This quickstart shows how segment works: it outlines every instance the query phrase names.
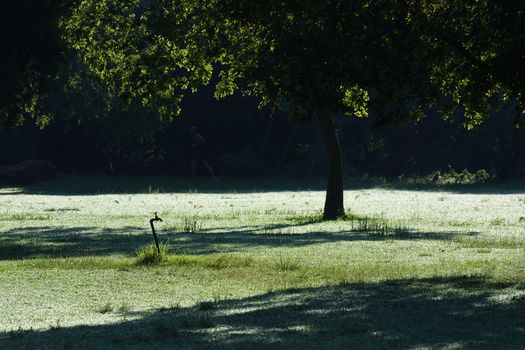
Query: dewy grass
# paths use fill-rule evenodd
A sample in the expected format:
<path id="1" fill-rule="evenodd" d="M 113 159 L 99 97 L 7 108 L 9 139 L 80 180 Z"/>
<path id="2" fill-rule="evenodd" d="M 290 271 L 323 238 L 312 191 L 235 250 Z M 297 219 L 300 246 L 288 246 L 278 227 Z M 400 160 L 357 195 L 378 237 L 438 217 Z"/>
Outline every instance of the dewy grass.
<path id="1" fill-rule="evenodd" d="M 465 247 L 470 248 L 476 248 L 499 249 L 525 249 L 525 242 L 523 239 L 515 238 L 497 238 L 485 239 L 474 237 L 464 237 L 458 236 L 453 238 L 453 241 L 458 243 Z"/>
<path id="2" fill-rule="evenodd" d="M 68 270 L 111 270 L 120 269 L 118 270 L 129 268 L 132 264 L 132 260 L 119 257 L 84 256 L 84 257 L 38 258 L 20 261 L 16 260 L 8 261 L 0 265 L 0 272 L 13 269 L 29 271 L 34 270 L 47 270 L 51 269 Z"/>
<path id="3" fill-rule="evenodd" d="M 110 313 L 114 311 L 115 310 L 114 306 L 110 303 L 109 302 L 100 307 L 97 311 L 98 312 L 102 314 Z"/>
<path id="4" fill-rule="evenodd" d="M 167 258 L 169 250 L 169 245 L 166 243 L 159 243 L 159 249 L 157 249 L 156 245 L 152 244 L 138 249 L 136 253 L 135 264 L 138 265 L 154 265 L 165 262 Z"/>
<path id="5" fill-rule="evenodd" d="M 133 192 L 133 178 L 126 182 L 79 184 L 81 194 L 74 191 L 82 178 L 70 178 L 76 182 L 69 188 L 61 188 L 60 181 L 50 187 L 40 186 L 37 192 L 0 190 L 0 347 L 8 349 L 38 348 L 43 343 L 52 348 L 123 349 L 133 347 L 168 348 L 175 339 L 184 348 L 204 348 L 212 342 L 219 347 L 247 348 L 257 340 L 264 349 L 280 344 L 292 348 L 403 348 L 486 347 L 517 348 L 525 342 L 525 335 L 519 331 L 525 296 L 525 229 L 523 188 L 491 185 L 459 190 L 414 190 L 359 187 L 345 191 L 348 219 L 324 222 L 320 215 L 325 193 L 317 187 L 252 190 L 236 188 L 234 181 L 219 190 L 210 181 L 204 189 L 190 179 L 182 190 L 174 178 L 160 181 L 138 179 Z M 147 220 L 158 210 L 164 221 L 158 228 L 159 241 L 170 243 L 173 253 L 156 254 Z M 490 314 L 506 327 L 484 327 Z M 334 340 L 327 345 L 319 341 L 321 334 Z M 52 332 L 48 330 L 60 319 L 60 327 Z M 504 342 L 496 345 L 485 333 Z M 450 314 L 454 314 L 454 328 L 448 325 Z M 21 329 L 25 332 L 11 332 L 7 338 L 1 333 Z M 149 185 L 163 190 L 143 191 Z"/>
<path id="6" fill-rule="evenodd" d="M 294 271 L 299 269 L 300 268 L 300 264 L 295 260 L 291 258 L 286 258 L 282 256 L 279 256 L 275 263 L 275 267 L 280 270 L 285 271 Z"/>
<path id="7" fill-rule="evenodd" d="M 0 215 L 0 221 L 44 221 L 51 220 L 51 215 L 45 214 L 14 213 L 16 214 L 6 215 Z"/>

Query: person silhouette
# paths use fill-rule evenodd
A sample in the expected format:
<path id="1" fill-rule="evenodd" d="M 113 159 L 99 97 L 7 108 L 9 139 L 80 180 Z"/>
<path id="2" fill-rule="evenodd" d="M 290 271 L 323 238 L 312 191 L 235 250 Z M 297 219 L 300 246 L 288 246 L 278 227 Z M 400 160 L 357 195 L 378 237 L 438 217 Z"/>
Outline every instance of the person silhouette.
<path id="1" fill-rule="evenodd" d="M 206 169 L 210 176 L 216 178 L 215 173 L 210 165 L 209 165 L 206 148 L 206 142 L 203 136 L 199 132 L 197 126 L 191 126 L 190 130 L 193 140 L 192 146 L 191 171 L 192 176 L 196 176 L 197 172 L 197 167 L 200 163 Z"/>

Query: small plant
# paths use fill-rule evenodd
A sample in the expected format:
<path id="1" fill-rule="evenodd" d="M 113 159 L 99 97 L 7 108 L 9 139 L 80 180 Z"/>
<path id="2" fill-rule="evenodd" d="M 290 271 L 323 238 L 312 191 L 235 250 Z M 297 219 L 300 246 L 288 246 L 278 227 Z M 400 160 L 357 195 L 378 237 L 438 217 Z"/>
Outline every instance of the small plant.
<path id="1" fill-rule="evenodd" d="M 181 225 L 180 230 L 181 231 L 185 233 L 193 233 L 193 234 L 201 232 L 203 227 L 201 222 L 196 218 L 184 218 Z"/>
<path id="2" fill-rule="evenodd" d="M 166 261 L 168 255 L 169 249 L 169 245 L 166 243 L 159 243 L 159 251 L 157 251 L 157 247 L 153 244 L 140 248 L 136 252 L 135 265 L 155 265 Z"/>
<path id="3" fill-rule="evenodd" d="M 409 228 L 401 224 L 386 220 L 382 218 L 362 217 L 352 216 L 349 220 L 351 224 L 352 229 L 356 231 L 366 233 L 374 236 L 385 237 L 397 238 L 406 237 L 410 236 L 411 233 Z"/>

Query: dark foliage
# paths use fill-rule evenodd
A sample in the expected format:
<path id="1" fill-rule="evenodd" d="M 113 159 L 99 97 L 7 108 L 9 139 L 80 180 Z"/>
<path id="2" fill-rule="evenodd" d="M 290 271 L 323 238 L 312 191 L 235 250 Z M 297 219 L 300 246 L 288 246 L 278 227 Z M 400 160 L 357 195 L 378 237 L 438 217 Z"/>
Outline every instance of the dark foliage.
<path id="1" fill-rule="evenodd" d="M 59 63 L 63 61 L 63 45 L 59 28 L 59 20 L 71 4 L 71 0 L 4 0 L 0 6 L 0 127 L 20 125 L 28 112 L 39 116 L 37 102 L 40 96 L 46 92 L 52 79 L 56 75 Z M 41 121 L 46 120 L 43 115 Z"/>

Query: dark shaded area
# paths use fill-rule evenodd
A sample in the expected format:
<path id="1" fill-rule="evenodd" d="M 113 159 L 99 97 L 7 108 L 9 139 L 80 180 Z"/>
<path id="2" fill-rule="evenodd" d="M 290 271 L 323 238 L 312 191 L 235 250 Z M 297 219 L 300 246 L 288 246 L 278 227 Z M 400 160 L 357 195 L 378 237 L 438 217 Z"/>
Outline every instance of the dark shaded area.
<path id="1" fill-rule="evenodd" d="M 163 309 L 147 313 L 128 313 L 137 319 L 114 324 L 53 329 L 45 331 L 20 330 L 1 334 L 0 341 L 5 349 L 38 349 L 44 344 L 51 349 L 76 348 L 138 348 L 159 349 L 175 347 L 189 349 L 344 349 L 363 349 L 451 348 L 462 349 L 522 349 L 525 342 L 525 298 L 520 296 L 498 303 L 494 297 L 505 288 L 517 288 L 522 291 L 524 287 L 505 283 L 491 283 L 482 279 L 459 276 L 448 278 L 415 279 L 372 283 L 355 283 L 329 287 L 289 290 L 242 299 L 219 301 L 200 305 L 194 308 L 181 308 Z"/>
<path id="2" fill-rule="evenodd" d="M 219 181 L 215 179 L 209 178 L 159 177 L 155 176 L 147 177 L 96 176 L 66 176 L 62 175 L 56 183 L 42 183 L 32 186 L 22 187 L 14 193 L 57 195 L 86 195 L 109 194 L 144 194 L 167 193 L 250 193 L 274 191 L 324 190 L 325 181 L 319 178 L 298 180 L 288 177 L 273 177 L 257 179 L 246 179 L 226 178 Z M 374 188 L 374 182 L 357 180 L 348 182 L 349 188 Z"/>
<path id="3" fill-rule="evenodd" d="M 146 141 L 142 135 L 134 138 L 130 130 L 125 142 L 100 142 L 102 132 L 108 139 L 112 130 L 101 130 L 90 115 L 70 117 L 66 120 L 58 119 L 41 131 L 30 121 L 22 128 L 0 131 L 0 165 L 12 165 L 25 159 L 44 159 L 53 161 L 59 172 L 73 174 L 164 175 L 190 176 L 191 144 L 190 126 L 197 125 L 207 142 L 210 164 L 220 176 L 247 177 L 284 175 L 302 178 L 325 175 L 326 162 L 321 136 L 315 125 L 299 121 L 291 123 L 286 119 L 286 112 L 279 113 L 271 120 L 267 110 L 259 111 L 256 100 L 237 96 L 219 101 L 214 100 L 210 91 L 205 90 L 184 99 L 183 116 L 164 126 Z M 396 177 L 402 174 L 428 174 L 436 170 L 447 171 L 451 169 L 476 171 L 482 168 L 501 178 L 517 177 L 525 173 L 525 128 L 514 129 L 515 118 L 511 106 L 506 106 L 499 112 L 487 118 L 484 124 L 470 131 L 463 128 L 461 115 L 452 121 L 443 121 L 438 113 L 429 112 L 423 123 L 406 122 L 402 125 L 383 125 L 373 129 L 374 119 L 336 118 L 344 159 L 344 170 L 347 175 L 364 175 Z M 112 123 L 102 124 L 107 128 L 119 128 L 128 117 L 145 122 L 157 118 L 148 111 L 131 110 L 121 115 Z M 141 127 L 139 122 L 129 125 L 131 129 Z M 201 168 L 198 175 L 207 175 L 206 170 Z M 76 122 L 79 117 L 83 122 Z"/>
<path id="4" fill-rule="evenodd" d="M 62 43 L 58 22 L 62 15 L 66 13 L 74 1 L 66 0 L 42 0 L 37 2 L 29 0 L 6 0 L 2 2 L 0 14 L 0 43 L 1 47 L 0 56 L 0 128 L 20 125 L 23 121 L 24 117 L 28 117 L 28 111 L 33 109 L 36 118 L 41 111 L 35 111 L 30 105 L 41 95 L 49 90 L 53 77 L 59 69 L 59 65 L 64 62 L 64 43 Z"/>
<path id="5" fill-rule="evenodd" d="M 403 240 L 449 240 L 457 236 L 476 236 L 477 232 L 466 233 L 444 232 L 427 232 L 413 231 L 403 228 L 391 228 L 384 231 L 371 229 L 367 230 L 357 227 L 355 229 L 336 232 L 317 232 L 298 234 L 281 234 L 278 230 L 293 227 L 310 225 L 306 222 L 302 224 L 280 224 L 231 228 L 215 227 L 201 230 L 197 233 L 186 233 L 172 229 L 157 228 L 160 241 L 169 243 L 176 254 L 204 254 L 238 252 L 256 248 L 301 247 L 318 244 L 340 242 L 375 241 L 388 239 Z M 0 237 L 0 260 L 11 260 L 46 257 L 100 256 L 118 254 L 133 256 L 138 248 L 153 243 L 151 232 L 145 227 L 125 227 L 121 229 L 113 229 L 101 230 L 88 227 L 62 228 L 45 226 L 41 227 L 22 228 L 5 232 Z"/>
<path id="6" fill-rule="evenodd" d="M 66 106 L 60 106 L 60 95 L 54 103 L 56 119 L 42 131 L 30 119 L 20 128 L 0 131 L 0 165 L 11 165 L 25 159 L 44 159 L 54 162 L 59 172 L 87 174 L 167 175 L 190 176 L 191 146 L 193 142 L 189 127 L 197 126 L 207 142 L 210 164 L 222 175 L 238 175 L 251 176 L 275 171 L 281 167 L 287 155 L 283 151 L 295 134 L 287 120 L 279 113 L 272 119 L 268 119 L 269 111 L 257 109 L 258 100 L 237 96 L 218 101 L 212 97 L 212 90 L 208 88 L 185 98 L 183 105 L 183 114 L 168 124 L 157 126 L 158 130 L 150 138 L 149 133 L 142 131 L 150 118 L 152 124 L 158 125 L 158 116 L 149 110 L 135 108 L 104 117 L 109 120 L 104 124 L 94 116 L 96 110 L 91 111 L 83 105 L 86 101 L 77 101 L 78 106 L 73 115 L 64 115 Z M 118 134 L 124 122 L 131 131 L 122 140 L 110 142 L 111 134 Z M 208 175 L 203 169 L 198 169 L 198 175 Z M 290 149 L 287 153 L 292 154 L 294 150 Z M 126 120 L 134 117 L 133 121 Z"/>
<path id="7" fill-rule="evenodd" d="M 95 176 L 79 176 L 59 175 L 57 181 L 21 187 L 7 193 L 11 195 L 16 194 L 65 195 L 136 194 L 187 193 L 250 193 L 292 191 L 326 191 L 326 180 L 320 177 L 302 178 L 295 178 L 290 176 L 255 178 L 223 178 L 219 180 L 211 178 L 198 178 L 155 176 L 132 177 L 99 175 Z M 377 188 L 397 190 L 449 192 L 471 194 L 514 194 L 525 193 L 525 182 L 519 179 L 509 180 L 493 180 L 483 184 L 439 184 L 407 180 L 392 181 L 382 178 L 347 178 L 344 182 L 344 190 L 363 190 Z"/>

